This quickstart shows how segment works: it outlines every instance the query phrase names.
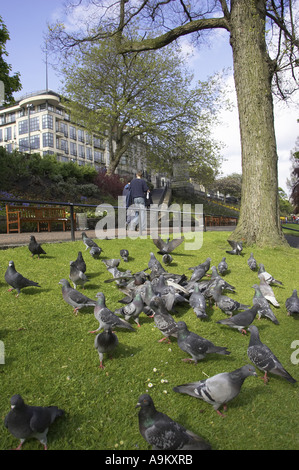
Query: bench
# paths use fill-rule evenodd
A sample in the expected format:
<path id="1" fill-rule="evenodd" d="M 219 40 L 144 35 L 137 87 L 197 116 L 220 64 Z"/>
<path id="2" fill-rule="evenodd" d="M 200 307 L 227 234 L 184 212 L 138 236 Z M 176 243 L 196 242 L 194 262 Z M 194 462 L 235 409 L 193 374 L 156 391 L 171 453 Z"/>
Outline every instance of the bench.
<path id="1" fill-rule="evenodd" d="M 26 223 L 37 223 L 37 231 L 46 230 L 50 233 L 52 223 L 62 223 L 63 231 L 65 231 L 67 227 L 67 222 L 71 221 L 66 215 L 66 210 L 62 207 L 43 207 L 7 205 L 6 207 L 7 233 L 16 232 L 21 233 L 21 224 Z M 75 213 L 74 215 L 74 229 L 76 224 Z"/>

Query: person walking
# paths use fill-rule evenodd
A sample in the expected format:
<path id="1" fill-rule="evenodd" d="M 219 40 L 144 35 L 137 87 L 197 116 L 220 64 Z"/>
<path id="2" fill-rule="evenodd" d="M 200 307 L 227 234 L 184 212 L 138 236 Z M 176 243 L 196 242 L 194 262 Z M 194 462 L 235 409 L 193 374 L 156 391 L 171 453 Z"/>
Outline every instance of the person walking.
<path id="1" fill-rule="evenodd" d="M 146 223 L 145 200 L 145 196 L 149 189 L 146 182 L 142 177 L 142 172 L 138 171 L 135 178 L 131 181 L 130 186 L 131 197 L 136 211 L 135 216 L 130 222 L 129 230 L 135 230 L 139 219 L 139 232 L 142 236 L 142 232 L 146 229 Z"/>

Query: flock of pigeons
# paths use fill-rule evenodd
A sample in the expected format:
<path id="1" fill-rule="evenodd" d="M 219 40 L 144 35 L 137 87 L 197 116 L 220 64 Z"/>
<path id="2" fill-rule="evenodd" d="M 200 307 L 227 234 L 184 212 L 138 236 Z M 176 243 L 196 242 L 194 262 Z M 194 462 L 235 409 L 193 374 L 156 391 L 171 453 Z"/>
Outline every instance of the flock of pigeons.
<path id="1" fill-rule="evenodd" d="M 88 297 L 78 290 L 78 286 L 83 288 L 88 281 L 86 274 L 86 264 L 80 250 L 75 261 L 71 261 L 69 279 L 60 279 L 63 300 L 72 307 L 75 314 L 80 310 L 87 307 L 94 309 L 94 315 L 99 324 L 98 328 L 89 333 L 97 333 L 94 344 L 99 356 L 100 368 L 104 369 L 103 360 L 104 354 L 110 353 L 117 348 L 119 341 L 114 329 L 123 328 L 134 331 L 132 322 L 140 327 L 140 316 L 142 312 L 152 319 L 164 337 L 158 341 L 170 341 L 170 337 L 176 338 L 178 347 L 188 355 L 184 360 L 196 363 L 210 354 L 230 355 L 227 347 L 219 346 L 188 329 L 186 322 L 175 320 L 172 314 L 176 312 L 176 305 L 181 303 L 189 305 L 200 320 L 207 318 L 207 305 L 215 305 L 227 316 L 215 323 L 237 329 L 242 334 L 251 333 L 247 353 L 250 363 L 230 372 L 221 373 L 200 381 L 174 386 L 173 391 L 179 393 L 186 394 L 209 403 L 221 417 L 225 416 L 219 409 L 227 410 L 227 404 L 239 394 L 246 377 L 257 376 L 255 366 L 264 373 L 263 379 L 266 384 L 269 379 L 268 374 L 278 375 L 291 383 L 297 382 L 287 371 L 269 347 L 261 341 L 258 328 L 252 324 L 255 318 L 266 317 L 275 324 L 279 323 L 270 305 L 279 306 L 271 286 L 283 284 L 266 271 L 263 264 L 257 264 L 252 252 L 247 262 L 250 269 L 257 272 L 259 283 L 253 284 L 254 292 L 252 306 L 240 303 L 228 295 L 236 289 L 223 278 L 228 270 L 228 264 L 224 256 L 217 266 L 211 266 L 211 258 L 189 269 L 192 273 L 189 280 L 186 275 L 174 274 L 167 271 L 164 266 L 170 266 L 173 259 L 171 253 L 182 243 L 183 238 L 164 241 L 160 238 L 152 240 L 162 256 L 162 264 L 151 251 L 147 269 L 136 273 L 120 271 L 118 267 L 121 261 L 129 262 L 129 250 L 121 250 L 119 259 L 101 258 L 111 276 L 105 283 L 114 282 L 124 296 L 119 302 L 124 306 L 114 311 L 107 308 L 104 292 L 97 292 L 95 300 Z M 211 449 L 210 443 L 173 420 L 165 414 L 157 410 L 150 395 L 145 393 L 139 397 L 136 407 L 140 407 L 139 415 L 139 430 L 144 439 L 156 450 L 174 450 Z M 64 411 L 55 406 L 45 407 L 26 405 L 20 394 L 11 397 L 11 409 L 5 418 L 5 425 L 12 435 L 20 440 L 19 450 L 25 440 L 32 437 L 37 438 L 47 450 L 47 434 L 49 427 L 56 418 L 63 415 Z M 18 297 L 23 288 L 30 286 L 40 287 L 39 284 L 26 278 L 16 270 L 14 262 L 10 261 L 5 274 L 5 280 Z M 82 241 L 92 257 L 99 259 L 103 250 L 83 231 Z M 285 304 L 288 315 L 299 315 L 299 300 L 295 289 L 291 296 L 285 300 Z M 47 254 L 32 235 L 28 247 L 32 256 Z M 242 255 L 242 243 L 230 241 L 231 249 L 226 251 L 230 255 Z"/>

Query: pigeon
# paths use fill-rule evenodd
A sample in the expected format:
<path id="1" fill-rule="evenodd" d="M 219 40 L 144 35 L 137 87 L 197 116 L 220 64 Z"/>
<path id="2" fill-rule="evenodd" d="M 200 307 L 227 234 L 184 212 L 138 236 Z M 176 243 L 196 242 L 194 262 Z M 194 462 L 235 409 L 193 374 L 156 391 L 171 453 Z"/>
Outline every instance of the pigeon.
<path id="1" fill-rule="evenodd" d="M 164 337 L 157 342 L 162 342 L 166 340 L 170 343 L 170 336 L 177 338 L 177 332 L 178 330 L 176 322 L 172 316 L 166 308 L 164 299 L 159 295 L 153 297 L 150 304 L 150 307 L 154 313 L 154 319 L 155 325 L 164 336 Z"/>
<path id="2" fill-rule="evenodd" d="M 226 261 L 226 257 L 223 257 L 221 261 L 219 262 L 218 267 L 218 273 L 219 271 L 220 275 L 222 275 L 226 274 L 228 270 L 228 265 Z"/>
<path id="3" fill-rule="evenodd" d="M 249 267 L 252 271 L 256 271 L 257 269 L 257 263 L 253 255 L 253 253 L 250 253 L 250 257 L 248 258 L 247 263 Z"/>
<path id="4" fill-rule="evenodd" d="M 83 242 L 86 247 L 85 251 L 93 247 L 99 248 L 96 242 L 95 243 L 92 239 L 87 236 L 86 232 L 82 232 L 82 238 Z"/>
<path id="5" fill-rule="evenodd" d="M 16 450 L 20 450 L 26 439 L 35 438 L 43 445 L 45 450 L 47 450 L 47 436 L 48 430 L 52 423 L 59 417 L 64 416 L 64 410 L 60 409 L 56 406 L 50 406 L 46 407 L 40 406 L 32 406 L 26 405 L 21 395 L 17 394 L 12 396 L 10 401 L 11 409 L 7 415 L 6 415 L 4 423 L 9 432 L 15 437 L 20 440 L 20 443 Z"/>
<path id="6" fill-rule="evenodd" d="M 92 247 L 91 247 L 89 252 L 91 256 L 95 259 L 99 259 L 100 256 L 102 251 L 103 251 L 100 247 L 96 246 L 96 247 L 94 246 Z"/>
<path id="7" fill-rule="evenodd" d="M 128 262 L 129 252 L 127 249 L 121 249 L 120 251 L 120 255 L 124 262 Z"/>
<path id="8" fill-rule="evenodd" d="M 163 255 L 171 253 L 176 248 L 184 241 L 184 237 L 171 240 L 171 242 L 169 238 L 165 241 L 158 237 L 157 239 L 153 239 L 153 242 L 159 250 L 158 253 Z"/>
<path id="9" fill-rule="evenodd" d="M 263 295 L 261 292 L 259 285 L 255 284 L 251 287 L 255 289 L 255 293 L 253 299 L 253 305 L 257 304 L 259 308 L 258 309 L 259 319 L 262 317 L 266 317 L 270 319 L 273 323 L 278 324 L 279 324 L 279 322 L 272 310 L 267 300 Z"/>
<path id="10" fill-rule="evenodd" d="M 239 395 L 242 386 L 246 378 L 250 376 L 258 376 L 253 366 L 249 365 L 245 365 L 233 371 L 220 373 L 203 380 L 191 383 L 180 385 L 173 388 L 175 392 L 186 394 L 204 401 L 212 405 L 214 409 L 220 416 L 225 417 L 224 413 L 221 413 L 220 409 L 223 405 L 225 412 L 227 408 L 226 404 Z"/>
<path id="11" fill-rule="evenodd" d="M 179 321 L 177 324 L 178 330 L 177 343 L 181 350 L 188 353 L 192 358 L 187 358 L 182 360 L 186 362 L 189 361 L 194 361 L 196 365 L 196 363 L 200 360 L 206 357 L 207 354 L 212 354 L 214 353 L 224 355 L 229 355 L 231 351 L 228 351 L 226 347 L 216 346 L 210 341 L 200 336 L 193 332 L 189 331 L 185 322 Z"/>
<path id="12" fill-rule="evenodd" d="M 116 315 L 117 314 L 123 315 L 126 321 L 128 321 L 132 318 L 134 320 L 138 327 L 140 327 L 139 318 L 139 316 L 143 310 L 144 306 L 144 302 L 143 301 L 140 293 L 137 293 L 134 298 L 130 303 L 115 311 Z"/>
<path id="13" fill-rule="evenodd" d="M 245 310 L 236 314 L 231 317 L 220 320 L 215 323 L 225 325 L 227 326 L 236 329 L 243 334 L 246 334 L 247 332 L 245 328 L 249 326 L 254 320 L 258 312 L 258 305 L 254 305 L 249 309 Z"/>
<path id="14" fill-rule="evenodd" d="M 226 314 L 231 316 L 235 311 L 240 310 L 244 310 L 250 307 L 251 306 L 247 305 L 241 303 L 236 300 L 229 297 L 225 295 L 222 295 L 222 289 L 225 285 L 222 279 L 218 279 L 214 288 L 212 292 L 212 297 L 218 307 Z"/>
<path id="15" fill-rule="evenodd" d="M 9 261 L 8 267 L 5 273 L 5 279 L 6 283 L 12 287 L 7 290 L 11 291 L 15 289 L 17 293 L 15 297 L 18 297 L 21 291 L 21 289 L 32 286 L 37 287 L 41 287 L 37 282 L 33 281 L 30 280 L 24 277 L 23 275 L 16 271 L 14 262 L 13 261 Z"/>
<path id="16" fill-rule="evenodd" d="M 226 251 L 226 253 L 233 255 L 241 255 L 241 253 L 243 249 L 243 243 L 239 241 L 238 242 L 233 240 L 228 240 L 228 242 L 231 246 L 233 248 L 229 251 Z"/>
<path id="17" fill-rule="evenodd" d="M 65 279 L 61 279 L 58 283 L 62 285 L 62 294 L 64 301 L 70 305 L 74 308 L 73 312 L 77 315 L 78 311 L 84 308 L 91 307 L 95 307 L 97 301 L 89 298 L 80 292 L 70 286 L 70 283 Z"/>
<path id="18" fill-rule="evenodd" d="M 36 254 L 38 257 L 39 260 L 41 254 L 46 254 L 46 253 L 42 247 L 36 240 L 35 236 L 31 235 L 28 247 L 30 252 L 31 252 L 31 257 L 34 257 Z"/>
<path id="19" fill-rule="evenodd" d="M 193 270 L 193 271 L 197 269 L 198 268 L 202 267 L 206 273 L 210 268 L 210 266 L 211 258 L 209 257 L 202 263 L 201 263 L 196 266 L 188 268 L 189 270 Z"/>
<path id="20" fill-rule="evenodd" d="M 71 261 L 70 264 L 70 272 L 69 277 L 73 284 L 75 289 L 77 288 L 77 285 L 79 285 L 83 287 L 84 290 L 85 283 L 89 281 L 89 280 L 85 274 L 78 268 L 75 262 L 76 261 Z"/>
<path id="21" fill-rule="evenodd" d="M 268 346 L 262 343 L 260 339 L 259 332 L 257 326 L 251 325 L 248 329 L 251 335 L 249 345 L 247 351 L 248 357 L 253 364 L 259 369 L 265 373 L 263 378 L 265 385 L 269 379 L 267 374 L 269 373 L 280 376 L 285 379 L 291 383 L 295 383 L 296 381 L 284 368 L 280 362 Z"/>
<path id="22" fill-rule="evenodd" d="M 104 353 L 112 352 L 117 346 L 119 343 L 118 338 L 114 332 L 112 332 L 112 328 L 108 327 L 101 333 L 97 334 L 96 339 L 95 337 L 94 345 L 97 350 L 99 355 L 100 363 L 99 368 L 104 369 L 103 361 Z"/>
<path id="23" fill-rule="evenodd" d="M 294 289 L 291 297 L 287 298 L 285 302 L 285 306 L 287 310 L 287 313 L 288 315 L 299 314 L 299 301 L 296 288 Z"/>
<path id="24" fill-rule="evenodd" d="M 161 261 L 158 261 L 153 252 L 150 252 L 150 259 L 148 263 L 148 267 L 151 271 L 151 276 L 149 277 L 153 278 L 160 275 L 165 273 L 166 271 L 160 262 Z"/>
<path id="25" fill-rule="evenodd" d="M 141 407 L 138 416 L 140 433 L 147 443 L 151 445 L 153 450 L 211 450 L 211 444 L 201 437 L 188 430 L 165 414 L 157 410 L 150 395 L 144 394 L 139 397 L 138 402 L 135 408 Z"/>
<path id="26" fill-rule="evenodd" d="M 117 327 L 122 328 L 128 329 L 134 332 L 134 328 L 127 322 L 119 317 L 106 306 L 105 299 L 105 295 L 101 292 L 96 293 L 97 301 L 94 310 L 94 315 L 99 323 L 99 327 L 95 330 L 89 332 L 94 333 L 102 329 L 113 328 Z"/>
<path id="27" fill-rule="evenodd" d="M 275 279 L 271 274 L 266 271 L 264 266 L 261 262 L 259 265 L 258 275 L 259 279 L 264 278 L 265 280 L 268 284 L 273 284 L 282 285 L 284 284 L 280 281 Z"/>
<path id="28" fill-rule="evenodd" d="M 193 269 L 193 272 L 190 279 L 191 283 L 192 281 L 196 282 L 201 280 L 206 274 L 206 270 L 205 266 L 201 265 L 198 266 L 194 268 L 190 268 L 188 269 Z"/>
<path id="29" fill-rule="evenodd" d="M 81 251 L 78 251 L 77 260 L 76 258 L 75 262 L 74 262 L 76 266 L 81 272 L 85 273 L 86 271 L 86 264 L 85 262 Z"/>
<path id="30" fill-rule="evenodd" d="M 165 265 L 169 266 L 173 260 L 173 258 L 170 254 L 166 253 L 162 256 L 162 261 Z"/>
<path id="31" fill-rule="evenodd" d="M 196 313 L 197 318 L 204 319 L 202 318 L 207 318 L 208 316 L 206 312 L 206 300 L 203 294 L 200 292 L 199 287 L 197 283 L 195 283 L 193 292 L 192 293 L 189 298 L 189 303 L 192 308 L 193 308 L 195 315 Z"/>
<path id="32" fill-rule="evenodd" d="M 270 303 L 276 307 L 280 307 L 280 305 L 276 298 L 272 288 L 270 284 L 269 285 L 263 277 L 261 277 L 260 280 L 260 286 L 259 284 L 260 290 L 263 295 Z"/>
<path id="33" fill-rule="evenodd" d="M 108 269 L 109 268 L 117 268 L 119 265 L 121 260 L 119 259 L 102 259 L 102 261 Z"/>

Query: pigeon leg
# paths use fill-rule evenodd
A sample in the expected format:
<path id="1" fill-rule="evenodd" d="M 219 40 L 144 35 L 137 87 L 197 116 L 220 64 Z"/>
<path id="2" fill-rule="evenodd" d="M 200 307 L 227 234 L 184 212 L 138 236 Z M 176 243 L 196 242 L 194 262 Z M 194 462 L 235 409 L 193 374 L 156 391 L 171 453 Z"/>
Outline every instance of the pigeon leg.
<path id="1" fill-rule="evenodd" d="M 105 367 L 102 362 L 101 360 L 100 363 L 99 368 L 104 369 L 105 369 Z"/>
<path id="2" fill-rule="evenodd" d="M 193 359 L 191 358 L 185 358 L 181 360 L 184 362 L 193 362 Z"/>
<path id="3" fill-rule="evenodd" d="M 266 371 L 263 377 L 262 378 L 263 382 L 264 380 L 264 384 L 268 384 L 266 383 L 270 380 L 269 379 L 267 375 L 267 371 Z"/>
<path id="4" fill-rule="evenodd" d="M 162 342 L 168 340 L 168 341 L 166 342 L 171 343 L 170 339 L 167 337 L 165 337 L 159 340 L 158 341 L 158 342 Z"/>
<path id="5" fill-rule="evenodd" d="M 21 438 L 20 443 L 17 448 L 13 449 L 16 450 L 21 450 L 23 444 L 25 440 L 26 439 L 22 439 Z"/>
<path id="6" fill-rule="evenodd" d="M 247 334 L 247 331 L 245 329 L 241 329 L 241 333 L 242 335 Z"/>
<path id="7" fill-rule="evenodd" d="M 222 417 L 224 418 L 227 416 L 225 415 L 218 410 L 216 410 L 217 414 Z"/>

